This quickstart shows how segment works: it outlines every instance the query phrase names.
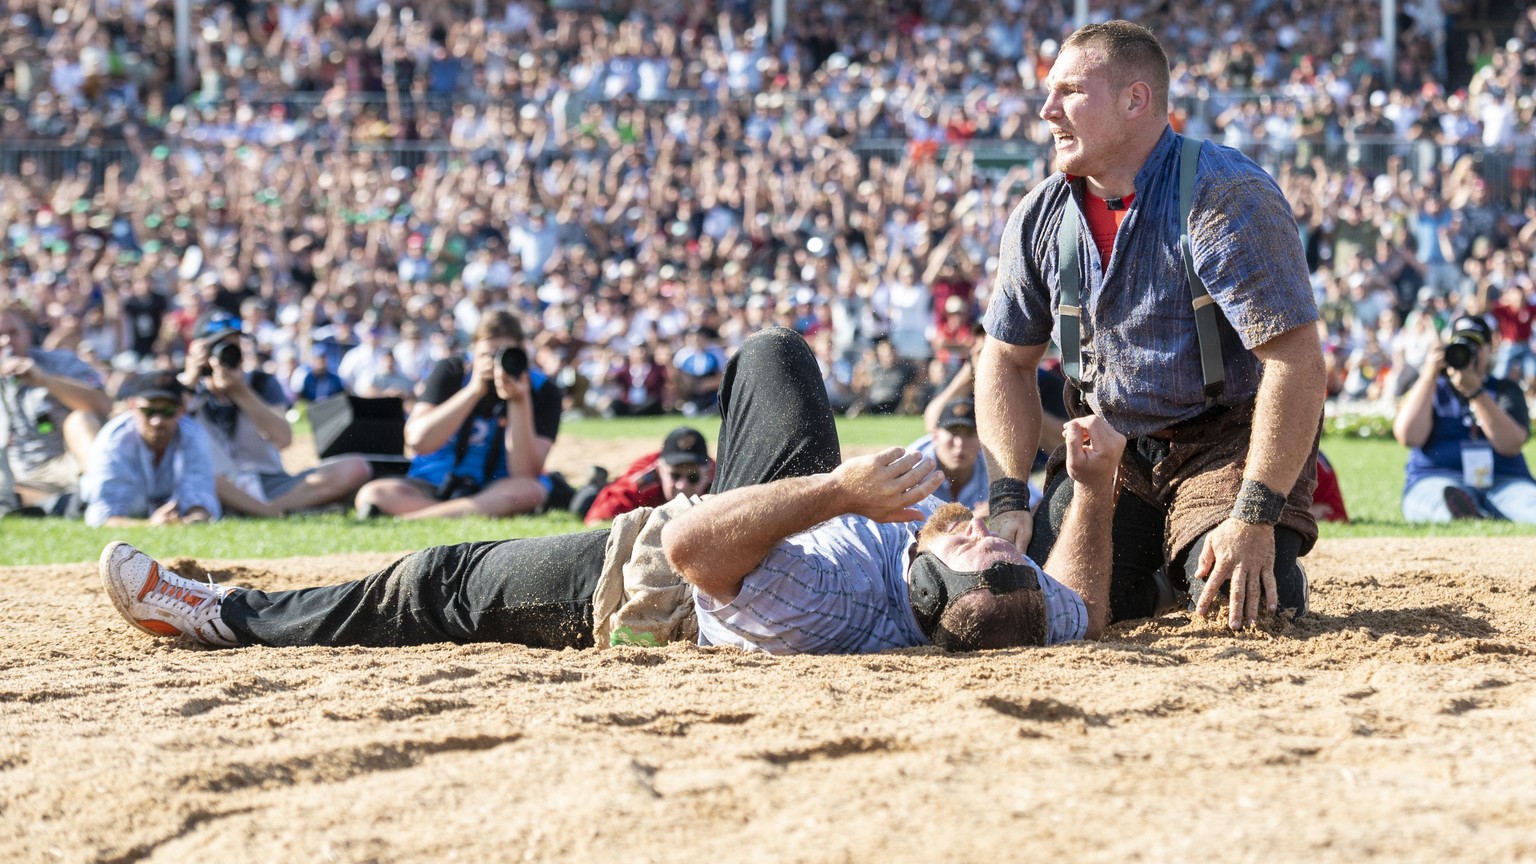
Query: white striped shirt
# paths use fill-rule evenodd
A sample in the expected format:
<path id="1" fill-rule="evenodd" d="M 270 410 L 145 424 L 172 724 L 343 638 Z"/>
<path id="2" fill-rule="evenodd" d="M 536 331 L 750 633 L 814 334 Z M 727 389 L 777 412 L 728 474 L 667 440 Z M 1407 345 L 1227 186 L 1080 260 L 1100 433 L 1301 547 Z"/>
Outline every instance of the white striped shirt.
<path id="1" fill-rule="evenodd" d="M 888 524 L 845 514 L 782 541 L 744 580 L 737 598 L 723 605 L 701 592 L 695 592 L 700 645 L 728 645 L 774 654 L 820 654 L 863 653 L 929 644 L 912 613 L 905 576 L 919 522 Z M 1076 592 L 1039 572 L 1047 621 L 1047 645 L 1083 638 L 1087 626 L 1086 608 Z M 917 506 L 930 515 L 942 502 L 932 496 Z"/>

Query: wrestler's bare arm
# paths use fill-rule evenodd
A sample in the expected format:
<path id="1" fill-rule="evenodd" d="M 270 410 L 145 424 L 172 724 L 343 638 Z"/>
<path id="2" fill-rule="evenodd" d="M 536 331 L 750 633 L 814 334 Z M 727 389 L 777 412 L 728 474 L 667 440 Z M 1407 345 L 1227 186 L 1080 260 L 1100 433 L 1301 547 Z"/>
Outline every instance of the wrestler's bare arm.
<path id="1" fill-rule="evenodd" d="M 945 478 L 933 461 L 897 447 L 876 454 L 850 459 L 831 472 L 737 489 L 708 498 L 666 524 L 662 533 L 662 546 L 672 566 L 701 591 L 720 602 L 730 602 L 739 592 L 742 581 L 781 540 L 843 514 L 856 514 L 881 522 L 909 521 L 923 518 L 914 506 L 936 490 Z"/>
<path id="2" fill-rule="evenodd" d="M 987 339 L 976 372 L 976 396 L 978 427 L 991 478 L 1028 479 L 1040 438 L 1042 410 L 1037 381 L 1037 368 L 1048 346 L 1014 346 L 997 339 Z M 989 520 L 992 530 L 1009 540 L 1021 549 L 1027 548 L 1032 531 L 1032 515 L 1027 509 L 992 515 Z"/>
<path id="3" fill-rule="evenodd" d="M 1244 480 L 1255 480 L 1283 495 L 1288 495 L 1297 480 L 1317 434 L 1325 396 L 1325 370 L 1315 324 L 1307 323 L 1284 333 L 1253 349 L 1264 364 L 1263 378 L 1258 391 Z M 1231 581 L 1229 625 L 1234 629 L 1256 623 L 1261 602 L 1272 613 L 1278 605 L 1274 571 L 1274 527 L 1267 525 L 1254 525 L 1230 517 L 1212 532 L 1201 555 L 1199 576 L 1209 579 L 1196 607 L 1199 614 L 1207 614 L 1219 598 L 1218 587 Z"/>

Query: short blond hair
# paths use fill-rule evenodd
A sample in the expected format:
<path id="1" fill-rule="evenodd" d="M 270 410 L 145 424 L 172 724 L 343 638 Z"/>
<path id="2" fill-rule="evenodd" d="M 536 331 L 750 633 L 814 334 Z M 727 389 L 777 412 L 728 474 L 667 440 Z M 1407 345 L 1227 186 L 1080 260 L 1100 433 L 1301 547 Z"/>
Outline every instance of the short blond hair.
<path id="1" fill-rule="evenodd" d="M 1156 36 L 1148 29 L 1132 22 L 1117 19 L 1100 23 L 1088 24 L 1073 32 L 1065 41 L 1063 48 L 1093 49 L 1099 51 L 1110 76 L 1122 87 L 1140 79 L 1145 81 L 1151 89 L 1153 102 L 1166 114 L 1169 106 L 1170 75 L 1168 57 Z"/>
<path id="2" fill-rule="evenodd" d="M 917 536 L 917 552 L 925 552 L 936 537 L 953 532 L 960 526 L 968 523 L 974 516 L 973 511 L 963 505 L 953 502 L 947 502 L 938 507 L 920 529 Z"/>

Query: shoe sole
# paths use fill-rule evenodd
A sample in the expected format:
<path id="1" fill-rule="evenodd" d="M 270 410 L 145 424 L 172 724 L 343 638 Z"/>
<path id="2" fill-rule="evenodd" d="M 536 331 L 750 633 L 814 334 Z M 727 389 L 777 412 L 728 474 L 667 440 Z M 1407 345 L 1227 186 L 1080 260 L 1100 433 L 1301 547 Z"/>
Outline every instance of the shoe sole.
<path id="1" fill-rule="evenodd" d="M 134 548 L 126 541 L 113 541 L 105 547 L 99 560 L 98 571 L 104 588 L 120 617 L 136 628 L 150 635 L 162 637 L 182 635 L 180 631 L 168 622 L 139 620 L 130 614 L 131 604 L 137 601 L 136 597 L 125 591 L 126 586 L 112 574 L 116 552 L 122 547 Z M 159 580 L 159 563 L 151 559 L 151 571 L 150 580 Z"/>
<path id="2" fill-rule="evenodd" d="M 1479 506 L 1472 495 L 1456 487 L 1452 486 L 1445 489 L 1444 500 L 1453 520 L 1464 520 L 1477 519 L 1481 517 Z"/>
<path id="3" fill-rule="evenodd" d="M 1304 617 L 1310 612 L 1310 589 L 1309 580 L 1305 568 L 1299 560 L 1296 564 L 1301 583 L 1302 605 L 1299 609 L 1293 611 L 1293 620 L 1299 619 Z"/>

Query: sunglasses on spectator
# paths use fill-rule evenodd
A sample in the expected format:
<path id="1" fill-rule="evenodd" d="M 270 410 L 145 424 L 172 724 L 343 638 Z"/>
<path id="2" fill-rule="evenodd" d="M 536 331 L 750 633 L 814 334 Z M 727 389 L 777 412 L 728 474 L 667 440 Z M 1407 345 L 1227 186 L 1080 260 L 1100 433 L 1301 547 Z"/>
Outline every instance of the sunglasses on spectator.
<path id="1" fill-rule="evenodd" d="M 671 480 L 676 483 L 686 482 L 693 483 L 701 482 L 702 474 L 698 471 L 683 473 L 670 470 L 669 475 Z"/>
<path id="2" fill-rule="evenodd" d="M 157 417 L 167 419 L 173 418 L 179 413 L 180 408 L 173 405 L 161 406 L 141 405 L 138 409 L 141 414 L 147 418 L 153 418 Z"/>

